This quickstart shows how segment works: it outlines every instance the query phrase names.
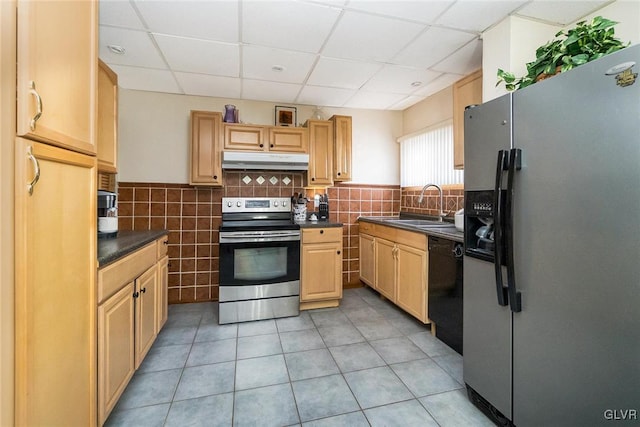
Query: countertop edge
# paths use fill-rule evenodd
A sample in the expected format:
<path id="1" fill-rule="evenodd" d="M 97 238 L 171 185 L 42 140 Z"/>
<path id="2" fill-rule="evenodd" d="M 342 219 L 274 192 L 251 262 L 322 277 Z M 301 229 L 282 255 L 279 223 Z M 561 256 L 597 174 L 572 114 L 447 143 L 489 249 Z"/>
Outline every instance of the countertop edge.
<path id="1" fill-rule="evenodd" d="M 108 265 L 144 246 L 168 234 L 169 230 L 147 230 L 143 231 L 119 231 L 117 236 L 113 238 L 98 239 L 97 254 L 98 268 L 102 268 Z"/>
<path id="2" fill-rule="evenodd" d="M 418 228 L 407 225 L 385 221 L 385 218 L 388 219 L 391 217 L 358 217 L 358 221 L 362 221 L 396 228 L 418 233 L 424 234 L 428 236 L 442 237 L 457 242 L 464 243 L 464 232 L 459 232 L 454 233 L 439 231 L 437 228 L 429 229 Z"/>
<path id="3" fill-rule="evenodd" d="M 310 228 L 335 228 L 342 227 L 343 223 L 327 221 L 307 221 L 303 222 L 296 222 L 296 224 L 299 224 L 301 229 Z"/>

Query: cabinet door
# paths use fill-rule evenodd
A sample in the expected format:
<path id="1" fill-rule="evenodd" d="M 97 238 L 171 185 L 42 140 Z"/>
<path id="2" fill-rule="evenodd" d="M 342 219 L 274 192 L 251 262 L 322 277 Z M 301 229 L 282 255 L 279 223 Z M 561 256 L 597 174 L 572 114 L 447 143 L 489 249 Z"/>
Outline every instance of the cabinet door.
<path id="1" fill-rule="evenodd" d="M 423 322 L 427 322 L 427 300 L 426 291 L 428 272 L 427 254 L 426 251 L 413 248 L 401 244 L 397 244 L 397 282 L 396 303 L 407 312 Z"/>
<path id="2" fill-rule="evenodd" d="M 349 116 L 333 116 L 331 119 L 334 125 L 334 154 L 333 177 L 333 181 L 348 181 L 352 179 L 352 118 Z"/>
<path id="3" fill-rule="evenodd" d="M 372 236 L 364 234 L 360 234 L 359 239 L 359 249 L 360 271 L 360 280 L 369 285 L 375 288 L 375 240 Z"/>
<path id="4" fill-rule="evenodd" d="M 157 321 L 158 321 L 156 329 L 158 333 L 166 322 L 168 315 L 168 256 L 166 256 L 160 260 L 157 265 L 158 281 L 158 296 Z"/>
<path id="5" fill-rule="evenodd" d="M 15 393 L 16 405 L 15 424 L 28 426 L 45 425 L 94 425 L 96 421 L 96 358 L 96 291 L 95 280 L 97 263 L 96 186 L 96 158 L 45 144 L 16 138 L 15 185 L 15 323 L 16 327 L 15 352 Z M 29 195 L 28 184 L 34 181 L 38 169 L 40 178 Z"/>
<path id="6" fill-rule="evenodd" d="M 97 144 L 98 170 L 107 173 L 117 173 L 117 141 L 118 119 L 118 88 L 117 75 L 103 62 L 99 59 L 98 76 L 98 91 Z"/>
<path id="7" fill-rule="evenodd" d="M 191 166 L 190 185 L 200 185 L 217 186 L 222 185 L 222 172 L 220 142 L 222 122 L 222 114 L 214 112 L 191 111 Z"/>
<path id="8" fill-rule="evenodd" d="M 394 243 L 380 238 L 375 238 L 375 258 L 376 262 L 375 285 L 375 289 L 390 300 L 395 302 L 396 264 L 396 247 Z"/>
<path id="9" fill-rule="evenodd" d="M 134 283 L 131 282 L 98 307 L 98 413 L 99 425 L 102 425 L 111 412 L 135 371 L 134 342 Z"/>
<path id="10" fill-rule="evenodd" d="M 454 140 L 454 169 L 464 169 L 464 111 L 467 106 L 482 103 L 482 70 L 478 70 L 455 83 L 453 87 L 453 107 L 454 111 L 453 116 Z"/>
<path id="11" fill-rule="evenodd" d="M 224 124 L 224 150 L 249 151 L 266 151 L 265 142 L 265 128 L 262 126 L 253 126 L 237 124 Z"/>
<path id="12" fill-rule="evenodd" d="M 135 346 L 136 351 L 135 364 L 136 369 L 139 367 L 142 361 L 151 347 L 155 339 L 157 333 L 156 328 L 158 282 L 157 267 L 154 265 L 139 277 L 135 282 L 136 307 L 135 312 L 136 325 Z"/>
<path id="13" fill-rule="evenodd" d="M 289 127 L 269 127 L 269 151 L 278 152 L 291 152 L 308 153 L 308 140 L 307 129 L 298 127 L 291 128 Z"/>
<path id="14" fill-rule="evenodd" d="M 325 243 L 303 244 L 301 256 L 301 293 L 300 298 L 302 302 L 334 299 L 338 299 L 342 297 L 342 266 L 341 243 L 333 242 Z"/>
<path id="15" fill-rule="evenodd" d="M 309 166 L 307 183 L 311 186 L 329 186 L 333 184 L 332 178 L 333 174 L 333 124 L 329 121 L 308 120 L 307 124 L 309 131 Z"/>
<path id="16" fill-rule="evenodd" d="M 96 102 L 97 80 L 97 1 L 20 1 L 17 6 L 17 134 L 89 154 L 96 154 Z"/>

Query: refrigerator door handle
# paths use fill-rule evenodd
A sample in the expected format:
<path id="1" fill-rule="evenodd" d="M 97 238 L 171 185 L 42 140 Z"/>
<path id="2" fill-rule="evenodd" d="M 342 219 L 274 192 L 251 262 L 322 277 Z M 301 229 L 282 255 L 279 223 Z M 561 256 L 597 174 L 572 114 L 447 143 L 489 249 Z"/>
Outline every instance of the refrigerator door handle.
<path id="1" fill-rule="evenodd" d="M 502 183 L 503 171 L 508 170 L 508 150 L 499 150 L 497 160 L 493 210 L 494 208 L 494 244 L 495 250 L 494 257 L 494 261 L 496 284 L 497 299 L 500 306 L 506 306 L 508 302 L 507 288 L 505 288 L 503 283 L 502 264 L 503 255 L 502 252 L 503 245 L 502 241 L 503 239 L 501 226 L 502 222 L 503 209 L 502 204 Z"/>
<path id="2" fill-rule="evenodd" d="M 522 310 L 521 299 L 521 293 L 517 291 L 515 276 L 514 254 L 513 251 L 514 246 L 513 219 L 514 178 L 516 170 L 521 170 L 521 149 L 514 148 L 510 150 L 509 159 L 507 185 L 507 192 L 505 206 L 505 238 L 507 273 L 507 277 L 509 301 L 510 307 L 512 312 L 519 312 Z"/>

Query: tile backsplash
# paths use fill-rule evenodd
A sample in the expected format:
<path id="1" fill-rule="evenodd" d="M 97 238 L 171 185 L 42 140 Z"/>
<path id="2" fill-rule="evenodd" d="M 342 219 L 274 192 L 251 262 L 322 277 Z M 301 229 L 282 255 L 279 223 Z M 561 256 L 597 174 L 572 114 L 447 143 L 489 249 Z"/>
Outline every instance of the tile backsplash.
<path id="1" fill-rule="evenodd" d="M 427 192 L 423 204 L 418 207 L 417 200 L 420 191 L 410 191 L 391 185 L 340 184 L 326 189 L 303 189 L 305 175 L 300 172 L 244 171 L 224 171 L 224 188 L 194 187 L 184 184 L 119 182 L 118 189 L 119 230 L 167 229 L 169 233 L 169 303 L 178 303 L 217 300 L 219 280 L 219 228 L 221 221 L 222 197 L 288 197 L 297 192 L 305 192 L 310 199 L 316 192 L 329 194 L 330 221 L 343 223 L 343 286 L 359 286 L 359 231 L 357 217 L 362 216 L 384 216 L 397 215 L 402 211 L 426 214 L 437 214 L 437 191 Z M 463 190 L 445 190 L 445 201 L 446 211 L 454 211 L 462 207 Z M 313 202 L 309 201 L 308 209 L 313 211 Z"/>

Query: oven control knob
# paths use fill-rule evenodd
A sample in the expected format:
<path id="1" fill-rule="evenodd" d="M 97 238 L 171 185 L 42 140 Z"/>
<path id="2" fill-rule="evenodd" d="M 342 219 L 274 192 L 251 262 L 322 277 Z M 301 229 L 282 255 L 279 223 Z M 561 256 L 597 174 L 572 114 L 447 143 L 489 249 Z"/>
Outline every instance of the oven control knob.
<path id="1" fill-rule="evenodd" d="M 227 206 L 230 207 L 232 206 L 232 202 L 227 202 Z"/>
<path id="2" fill-rule="evenodd" d="M 287 202 L 285 201 L 283 201 L 282 204 L 283 207 L 286 207 Z"/>
<path id="3" fill-rule="evenodd" d="M 239 209 L 242 205 L 241 201 L 237 201 L 236 205 Z"/>
<path id="4" fill-rule="evenodd" d="M 278 202 L 276 201 L 274 201 L 274 207 L 278 207 Z"/>

